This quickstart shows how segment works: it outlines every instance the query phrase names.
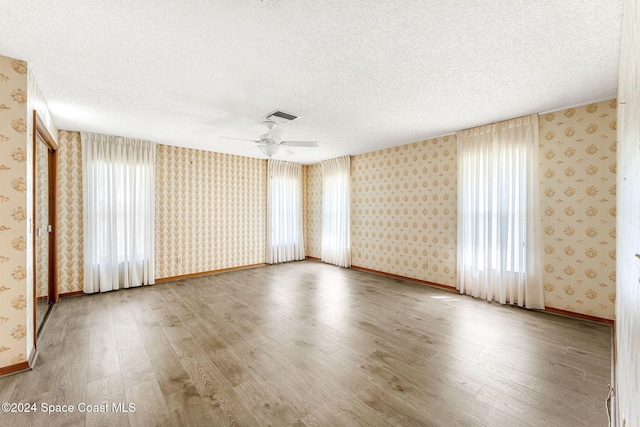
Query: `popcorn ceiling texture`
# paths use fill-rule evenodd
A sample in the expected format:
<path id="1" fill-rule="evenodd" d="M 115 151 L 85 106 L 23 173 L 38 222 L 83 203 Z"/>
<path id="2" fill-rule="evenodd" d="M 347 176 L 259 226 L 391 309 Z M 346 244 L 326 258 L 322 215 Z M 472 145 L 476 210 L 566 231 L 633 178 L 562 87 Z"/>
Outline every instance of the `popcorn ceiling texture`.
<path id="1" fill-rule="evenodd" d="M 507 1 L 434 1 L 414 0 L 392 1 L 280 1 L 276 0 L 228 1 L 182 1 L 135 0 L 135 7 L 124 7 L 121 1 L 64 1 L 52 6 L 51 0 L 4 0 L 1 7 L 0 49 L 4 54 L 29 58 L 52 105 L 59 127 L 112 135 L 125 135 L 168 145 L 179 145 L 225 153 L 263 156 L 250 142 L 224 140 L 221 136 L 254 138 L 266 131 L 259 118 L 279 107 L 302 118 L 288 126 L 284 135 L 291 140 L 320 140 L 321 147 L 313 149 L 299 148 L 286 160 L 309 164 L 336 157 L 385 149 L 395 140 L 398 144 L 431 138 L 467 128 L 532 113 L 615 98 L 621 9 L 621 0 Z"/>

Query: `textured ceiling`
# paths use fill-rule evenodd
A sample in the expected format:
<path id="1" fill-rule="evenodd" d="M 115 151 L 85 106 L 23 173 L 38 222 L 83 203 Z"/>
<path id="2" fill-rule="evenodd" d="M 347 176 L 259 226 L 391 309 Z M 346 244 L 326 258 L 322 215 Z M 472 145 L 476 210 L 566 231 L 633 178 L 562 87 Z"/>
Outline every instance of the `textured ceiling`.
<path id="1" fill-rule="evenodd" d="M 275 157 L 308 164 L 346 154 L 356 154 L 439 136 L 466 128 L 523 115 L 608 99 L 616 96 L 621 0 L 558 0 L 532 1 L 499 0 L 432 1 L 242 0 L 230 1 L 178 0 L 96 1 L 92 0 L 10 0 L 0 4 L 0 54 L 28 61 L 59 129 L 89 131 L 151 140 L 160 143 L 263 158 L 251 142 L 224 140 L 221 136 L 255 138 L 265 131 L 260 118 L 277 108 L 302 117 L 285 128 L 283 139 L 320 140 L 321 148 L 295 148 L 292 156 Z"/>

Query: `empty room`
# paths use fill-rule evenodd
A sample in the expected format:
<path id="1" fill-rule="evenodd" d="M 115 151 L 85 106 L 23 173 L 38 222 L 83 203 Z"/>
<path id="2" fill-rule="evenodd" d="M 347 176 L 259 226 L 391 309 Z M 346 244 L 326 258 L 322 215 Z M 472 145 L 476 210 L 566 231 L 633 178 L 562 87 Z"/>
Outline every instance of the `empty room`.
<path id="1" fill-rule="evenodd" d="M 560 1 L 366 2 L 263 0 L 220 2 L 163 0 L 130 2 L 17 0 L 0 4 L 0 420 L 1 426 L 592 426 L 640 427 L 640 8 L 635 0 Z"/>

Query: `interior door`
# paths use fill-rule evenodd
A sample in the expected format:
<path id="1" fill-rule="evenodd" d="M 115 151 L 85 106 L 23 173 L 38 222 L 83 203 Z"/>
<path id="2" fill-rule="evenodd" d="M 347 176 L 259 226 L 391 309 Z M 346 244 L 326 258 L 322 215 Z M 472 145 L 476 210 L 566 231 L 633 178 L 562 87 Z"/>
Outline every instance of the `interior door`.
<path id="1" fill-rule="evenodd" d="M 49 216 L 49 149 L 46 143 L 38 133 L 35 151 L 36 160 L 35 177 L 35 228 L 35 269 L 36 329 L 38 335 L 41 332 L 45 317 L 48 311 L 49 306 L 50 258 L 49 260 L 50 231 L 52 231 L 52 226 Z"/>
<path id="2" fill-rule="evenodd" d="M 55 261 L 55 207 L 56 161 L 55 155 L 57 146 L 41 120 L 34 111 L 35 130 L 34 135 L 34 209 L 33 218 L 34 248 L 34 319 L 36 343 L 45 326 L 47 316 L 52 306 L 57 300 L 57 291 Z"/>

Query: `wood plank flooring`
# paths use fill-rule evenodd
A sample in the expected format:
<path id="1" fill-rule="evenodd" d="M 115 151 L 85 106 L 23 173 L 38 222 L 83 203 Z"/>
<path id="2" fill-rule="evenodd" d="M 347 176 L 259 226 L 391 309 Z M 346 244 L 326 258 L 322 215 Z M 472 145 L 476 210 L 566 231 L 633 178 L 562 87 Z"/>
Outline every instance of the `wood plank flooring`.
<path id="1" fill-rule="evenodd" d="M 64 299 L 55 305 L 39 345 L 39 358 L 34 370 L 0 379 L 0 401 L 37 404 L 38 412 L 27 414 L 0 413 L 1 426 L 47 425 L 142 426 L 607 426 L 605 403 L 610 377 L 612 327 L 606 325 L 490 303 L 438 289 L 309 260 L 224 273 L 110 293 Z M 40 404 L 76 406 L 73 413 L 43 414 Z M 109 412 L 77 412 L 79 403 L 108 406 Z M 115 412 L 112 405 L 135 404 L 135 411 Z"/>

